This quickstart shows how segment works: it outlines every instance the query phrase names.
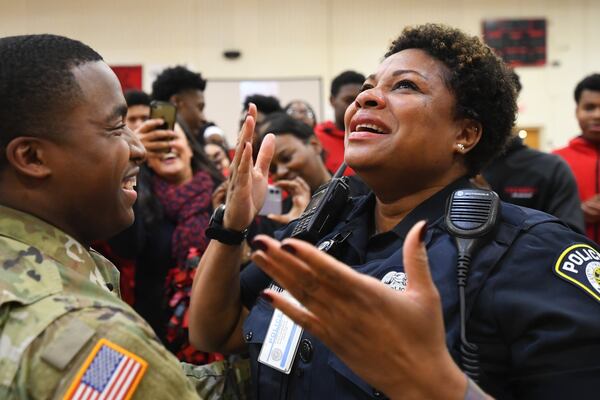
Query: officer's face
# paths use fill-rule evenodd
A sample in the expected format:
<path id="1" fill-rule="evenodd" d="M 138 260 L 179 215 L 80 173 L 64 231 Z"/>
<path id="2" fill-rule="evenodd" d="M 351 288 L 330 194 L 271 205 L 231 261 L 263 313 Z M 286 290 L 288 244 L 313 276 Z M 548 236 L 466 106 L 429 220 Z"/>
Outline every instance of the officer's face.
<path id="1" fill-rule="evenodd" d="M 445 83 L 445 77 L 449 76 L 449 71 L 442 63 L 421 50 L 408 48 L 385 59 L 374 74 L 368 77 L 355 102 L 350 105 L 345 115 L 346 134 L 345 141 L 345 161 L 369 183 L 367 174 L 373 179 L 387 180 L 395 185 L 401 185 L 409 191 L 423 185 L 427 187 L 443 181 L 449 170 L 456 162 L 456 151 L 457 136 L 461 131 L 461 123 L 454 116 L 455 99 Z"/>
<path id="2" fill-rule="evenodd" d="M 145 156 L 144 148 L 135 135 L 127 127 L 124 120 L 127 108 L 119 82 L 110 68 L 103 62 L 90 62 L 71 69 L 82 92 L 82 98 L 72 108 L 66 109 L 63 116 L 64 130 L 61 134 L 60 143 L 50 143 L 47 150 L 51 171 L 52 191 L 56 197 L 55 208 L 56 225 L 86 244 L 93 240 L 110 237 L 133 223 L 133 205 L 136 199 L 136 193 L 133 189 L 139 164 Z"/>
<path id="3" fill-rule="evenodd" d="M 583 136 L 587 139 L 596 142 L 600 142 L 600 91 L 592 91 L 587 89 L 582 91 L 580 99 L 577 105 L 576 114 Z"/>

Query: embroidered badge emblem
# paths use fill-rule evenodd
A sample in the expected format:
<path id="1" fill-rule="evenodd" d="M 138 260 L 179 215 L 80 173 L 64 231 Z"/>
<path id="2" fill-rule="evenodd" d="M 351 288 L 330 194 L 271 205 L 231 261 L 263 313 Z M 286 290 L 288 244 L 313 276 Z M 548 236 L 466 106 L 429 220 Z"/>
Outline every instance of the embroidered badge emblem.
<path id="1" fill-rule="evenodd" d="M 385 284 L 389 286 L 393 289 L 397 291 L 401 291 L 401 292 L 405 291 L 407 284 L 407 278 L 405 273 L 396 271 L 390 271 L 383 277 L 381 281 Z"/>
<path id="2" fill-rule="evenodd" d="M 567 281 L 582 289 L 596 300 L 600 302 L 600 253 L 590 245 L 584 244 L 577 244 L 569 247 L 562 252 L 555 264 L 554 271 L 558 276 Z"/>

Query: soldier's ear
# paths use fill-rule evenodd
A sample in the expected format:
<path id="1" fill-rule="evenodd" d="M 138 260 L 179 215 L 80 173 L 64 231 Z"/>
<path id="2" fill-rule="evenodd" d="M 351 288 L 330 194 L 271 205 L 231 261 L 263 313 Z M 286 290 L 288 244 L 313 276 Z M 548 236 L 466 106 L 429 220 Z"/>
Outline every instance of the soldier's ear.
<path id="1" fill-rule="evenodd" d="M 42 138 L 21 136 L 10 141 L 6 147 L 5 157 L 7 161 L 19 174 L 38 179 L 44 179 L 51 175 L 51 170 L 47 161 L 47 147 L 49 143 Z"/>

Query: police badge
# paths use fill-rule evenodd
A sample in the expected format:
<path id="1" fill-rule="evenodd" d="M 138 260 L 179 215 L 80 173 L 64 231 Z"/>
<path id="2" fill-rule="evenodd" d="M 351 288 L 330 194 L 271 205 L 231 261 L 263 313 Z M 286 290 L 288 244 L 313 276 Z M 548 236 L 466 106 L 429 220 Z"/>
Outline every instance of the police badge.
<path id="1" fill-rule="evenodd" d="M 402 292 L 406 290 L 407 282 L 407 278 L 405 273 L 396 271 L 390 271 L 382 278 L 381 282 L 387 285 L 394 290 Z"/>
<path id="2" fill-rule="evenodd" d="M 567 281 L 582 289 L 596 300 L 600 302 L 600 253 L 590 245 L 584 244 L 577 244 L 569 247 L 562 252 L 555 265 L 554 271 L 558 276 Z"/>

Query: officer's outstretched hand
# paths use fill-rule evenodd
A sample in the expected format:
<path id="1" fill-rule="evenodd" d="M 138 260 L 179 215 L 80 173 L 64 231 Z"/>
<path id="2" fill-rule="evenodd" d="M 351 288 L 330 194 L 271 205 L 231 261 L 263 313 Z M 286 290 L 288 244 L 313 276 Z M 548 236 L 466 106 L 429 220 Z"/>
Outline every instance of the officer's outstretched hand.
<path id="1" fill-rule="evenodd" d="M 230 167 L 230 173 L 226 201 L 226 209 L 223 224 L 225 228 L 240 231 L 246 229 L 250 224 L 255 216 L 262 207 L 267 192 L 269 165 L 274 153 L 274 135 L 266 134 L 254 164 L 252 157 L 252 144 L 257 110 L 255 105 L 250 103 L 247 115 L 239 135 L 234 158 Z"/>
<path id="2" fill-rule="evenodd" d="M 254 252 L 252 259 L 263 270 L 292 294 L 304 307 L 298 305 L 273 290 L 265 290 L 262 296 L 307 330 L 318 337 L 352 369 L 370 384 L 392 398 L 463 399 L 467 386 L 466 379 L 447 351 L 440 298 L 430 274 L 426 250 L 422 240 L 426 230 L 426 223 L 422 220 L 410 230 L 405 241 L 403 256 L 408 285 L 405 292 L 396 291 L 375 279 L 359 273 L 308 243 L 293 239 L 286 239 L 281 243 L 264 235 L 256 236 L 255 247 L 261 249 Z"/>

